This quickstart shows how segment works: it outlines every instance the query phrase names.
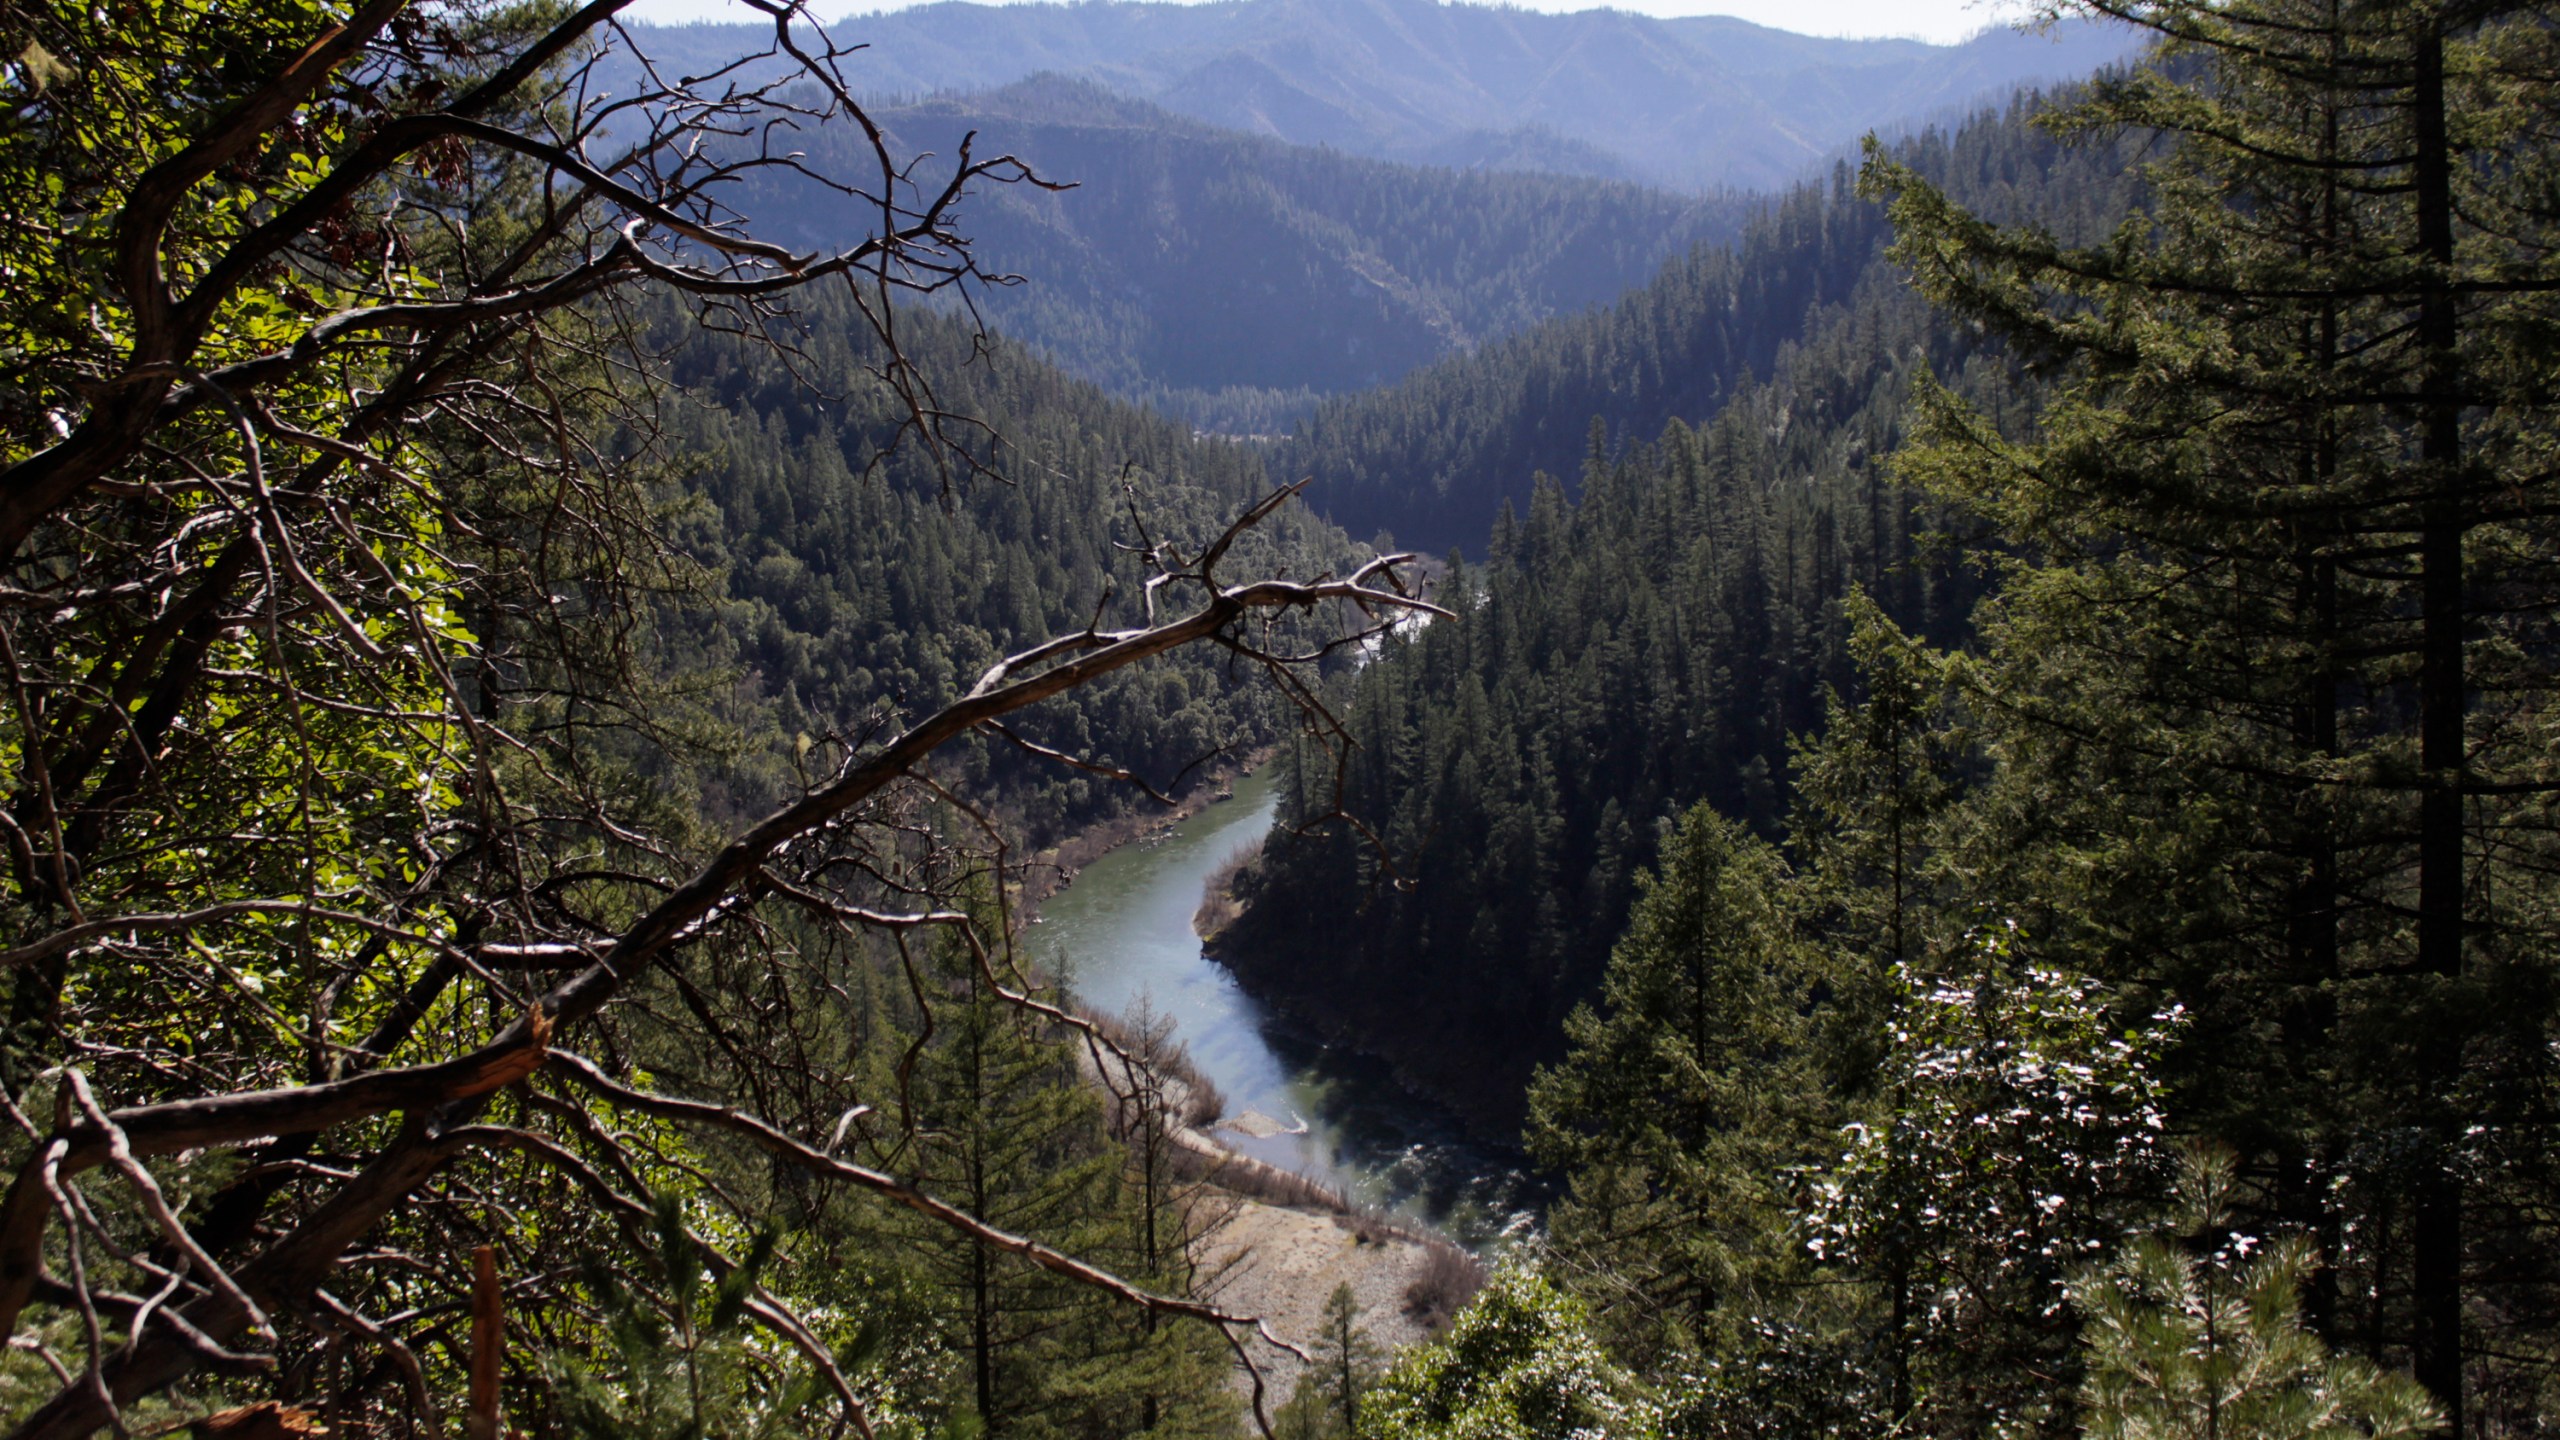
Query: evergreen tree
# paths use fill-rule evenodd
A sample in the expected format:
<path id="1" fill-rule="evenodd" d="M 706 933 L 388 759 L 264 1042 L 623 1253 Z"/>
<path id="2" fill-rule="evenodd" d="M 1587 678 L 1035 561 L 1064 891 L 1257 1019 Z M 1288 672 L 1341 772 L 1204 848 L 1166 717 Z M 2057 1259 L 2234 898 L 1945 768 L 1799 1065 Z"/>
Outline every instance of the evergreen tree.
<path id="1" fill-rule="evenodd" d="M 1931 873 L 1936 824 L 1960 792 L 1964 736 L 1951 725 L 1945 660 L 1900 632 L 1871 596 L 1853 591 L 1841 604 L 1850 632 L 1848 652 L 1864 697 L 1855 705 L 1832 693 L 1818 737 L 1796 748 L 1797 803 L 1790 817 L 1791 839 L 1812 864 L 1814 893 L 1827 910 L 1822 928 L 1827 943 L 1854 953 L 1879 969 L 1910 961 L 1947 937 L 1927 934 L 1928 921 L 1943 914 L 1945 889 Z"/>
<path id="2" fill-rule="evenodd" d="M 1363 1424 L 1363 1402 L 1378 1381 L 1383 1354 L 1360 1321 L 1360 1306 L 1351 1285 L 1345 1281 L 1330 1294 L 1320 1318 L 1309 1367 L 1302 1372 L 1289 1401 L 1274 1421 L 1279 1440 L 1331 1440 L 1335 1437 L 1358 1437 L 1375 1432 Z"/>
<path id="3" fill-rule="evenodd" d="M 1328 1405 L 1340 1418 L 1343 1434 L 1354 1437 L 1362 1435 L 1360 1398 L 1373 1385 L 1381 1353 L 1359 1321 L 1359 1305 L 1349 1283 L 1339 1284 L 1327 1299 L 1316 1343 L 1316 1364 L 1310 1375 L 1320 1375 Z"/>
<path id="4" fill-rule="evenodd" d="M 897 1096 L 902 1124 L 869 1138 L 876 1164 L 944 1197 L 980 1222 L 1055 1245 L 1101 1252 L 1114 1241 L 1118 1153 L 1105 1131 L 1099 1097 L 1078 1075 L 1073 1046 L 1042 1030 L 1040 1018 L 989 993 L 969 953 L 954 941 L 926 951 L 906 1036 L 884 1035 L 870 1050 L 874 1093 Z M 942 1346 L 956 1358 L 950 1408 L 969 1412 L 989 1438 L 1067 1435 L 1102 1383 L 1089 1364 L 1123 1319 L 1091 1293 L 986 1242 L 901 1214 L 886 1217 L 881 1249 L 901 1256 Z"/>
<path id="5" fill-rule="evenodd" d="M 1579 1008 L 1567 1022 L 1568 1058 L 1532 1084 L 1528 1144 L 1538 1163 L 1567 1177 L 1570 1189 L 1549 1215 L 1557 1253 L 1618 1351 L 1646 1368 L 1732 1346 L 1750 1316 L 1783 1308 L 1780 1283 L 1789 1278 L 1787 1171 L 1812 1160 L 1829 1133 L 1816 1087 L 1806 1016 L 1819 979 L 1785 909 L 1789 878 L 1774 851 L 1701 805 L 1684 818 L 1666 841 L 1657 871 L 1642 876 L 1630 927 L 1613 954 L 1598 1008 Z"/>
<path id="6" fill-rule="evenodd" d="M 1832 693 L 1819 737 L 1798 743 L 1796 805 L 1789 818 L 1791 844 L 1808 862 L 1804 890 L 1824 947 L 1832 956 L 1833 999 L 1824 1049 L 1834 1067 L 1826 1081 L 1842 1095 L 1861 1095 L 1871 1090 L 1893 970 L 1955 939 L 1933 928 L 1947 923 L 1955 887 L 1938 864 L 1940 828 L 1962 790 L 1965 736 L 1952 714 L 1948 661 L 1901 632 L 1868 594 L 1856 592 L 1843 603 L 1862 702 L 1853 704 Z"/>
<path id="7" fill-rule="evenodd" d="M 1222 1272 L 1200 1262 L 1201 1241 L 1232 1203 L 1199 1178 L 1176 1131 L 1193 1122 L 1183 1109 L 1192 1098 L 1175 1073 L 1190 1068 L 1171 1021 L 1143 1002 L 1116 1027 L 1122 1053 L 1085 1046 L 1104 1088 L 1109 1133 L 1119 1150 L 1116 1239 L 1096 1252 L 1121 1275 L 1160 1293 L 1187 1296 L 1215 1293 Z M 1216 1333 L 1196 1324 L 1173 1322 L 1149 1310 L 1101 1311 L 1105 1324 L 1091 1329 L 1080 1358 L 1056 1376 L 1060 1390 L 1081 1394 L 1079 1432 L 1097 1437 L 1125 1435 L 1229 1435 L 1238 1421 L 1236 1396 L 1227 1384 L 1232 1355 Z"/>
<path id="8" fill-rule="evenodd" d="M 2032 430 L 1940 398 L 1906 472 L 1992 521 L 2015 558 L 1964 692 L 1994 774 L 1971 803 L 1966 874 L 2096 971 L 2188 1006 L 2195 1020 L 2171 1074 L 2184 1123 L 2231 1142 L 2272 1179 L 2270 1201 L 2341 1257 L 2312 1296 L 2323 1329 L 2379 1353 L 2404 1354 L 2460 1431 L 2473 1388 L 2522 1417 L 2554 1348 L 2546 1091 L 2555 1023 L 2549 923 L 2551 752 L 2543 737 L 2560 665 L 2552 380 L 2554 37 L 2540 6 L 2286 0 L 2209 3 L 2099 4 L 2164 36 L 2157 63 L 2098 85 L 2057 129 L 2166 136 L 2147 213 L 2098 247 L 1986 223 L 1880 156 L 1869 180 L 1894 200 L 1900 255 L 1935 299 L 2000 337 L 2059 386 Z"/>
<path id="9" fill-rule="evenodd" d="M 2436 1430 L 2442 1417 L 2421 1388 L 2358 1357 L 2334 1355 L 2301 1321 L 2303 1286 L 2318 1264 L 2315 1249 L 2299 1234 L 2262 1241 L 2231 1228 L 2236 1177 L 2230 1152 L 2206 1147 L 2183 1154 L 2175 1231 L 2137 1238 L 2107 1265 L 2076 1278 L 2069 1291 L 2084 1320 L 2090 1359 L 2083 1394 L 2089 1440 L 2404 1440 Z"/>

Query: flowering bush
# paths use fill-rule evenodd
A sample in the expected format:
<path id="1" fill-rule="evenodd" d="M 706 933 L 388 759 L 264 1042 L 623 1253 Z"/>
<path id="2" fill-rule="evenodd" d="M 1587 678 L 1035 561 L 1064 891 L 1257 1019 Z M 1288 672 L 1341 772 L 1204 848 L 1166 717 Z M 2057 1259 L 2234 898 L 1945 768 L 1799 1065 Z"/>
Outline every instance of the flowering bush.
<path id="1" fill-rule="evenodd" d="M 1950 1404 L 2028 1424 L 2053 1410 L 2055 1386 L 2036 1397 L 1999 1397 L 2000 1376 L 2046 1375 L 2074 1362 L 2064 1311 L 2066 1277 L 2111 1249 L 2160 1189 L 2168 1170 L 2157 1063 L 2165 1038 L 2182 1020 L 2174 1009 L 2127 1029 L 2097 981 L 2019 960 L 2015 928 L 2006 926 L 1975 935 L 1963 967 L 1930 974 L 1902 964 L 1890 976 L 1894 999 L 1872 1121 L 1849 1125 L 1838 1163 L 1810 1179 L 1805 1242 L 1823 1260 L 1853 1266 L 1884 1289 L 1893 1313 L 1890 1338 L 1904 1406 Z"/>

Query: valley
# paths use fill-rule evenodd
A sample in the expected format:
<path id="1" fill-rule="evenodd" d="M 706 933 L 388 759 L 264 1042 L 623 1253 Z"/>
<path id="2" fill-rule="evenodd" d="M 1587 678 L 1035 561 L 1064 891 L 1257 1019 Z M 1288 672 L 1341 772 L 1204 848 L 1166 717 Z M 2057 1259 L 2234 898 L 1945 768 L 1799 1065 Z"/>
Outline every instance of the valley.
<path id="1" fill-rule="evenodd" d="M 2560 1398 L 2560 26 L 2533 0 L 2069 0 L 1947 45 L 1879 36 L 1901 20 L 1805 0 L 1802 35 L 1724 17 L 1408 0 L 938 2 L 835 18 L 786 1 L 175 0 L 10 9 L 0 66 L 0 1128 L 0 1433 L 644 1440 L 2162 1440 L 2544 1440 Z"/>

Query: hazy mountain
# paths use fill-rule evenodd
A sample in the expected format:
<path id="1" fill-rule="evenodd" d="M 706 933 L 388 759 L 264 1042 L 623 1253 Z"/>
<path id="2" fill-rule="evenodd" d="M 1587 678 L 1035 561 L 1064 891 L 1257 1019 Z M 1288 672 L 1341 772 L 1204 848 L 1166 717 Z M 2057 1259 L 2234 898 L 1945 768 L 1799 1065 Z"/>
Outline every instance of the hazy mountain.
<path id="1" fill-rule="evenodd" d="M 1218 129 L 1078 81 L 1044 76 L 991 94 L 881 107 L 875 114 L 902 153 L 933 152 L 918 176 L 929 187 L 965 132 L 979 131 L 979 155 L 1010 151 L 1071 190 L 985 185 L 966 204 L 961 223 L 987 268 L 1021 275 L 1027 283 L 981 294 L 980 313 L 998 330 L 1041 347 L 1079 374 L 1203 424 L 1247 433 L 1279 430 L 1315 396 L 1371 387 L 1551 317 L 1607 303 L 1698 243 L 1732 236 L 1755 201 L 1681 196 L 1621 182 L 1543 174 L 1405 166 Z M 809 186 L 754 198 L 769 236 L 819 249 L 831 233 L 866 220 L 844 197 Z M 862 142 L 850 133 L 807 137 L 823 169 L 850 161 L 825 151 Z"/>
<path id="2" fill-rule="evenodd" d="M 2132 50 L 2128 34 L 2083 24 L 2034 35 L 1994 30 L 1961 45 L 1811 38 L 1718 16 L 1662 20 L 1607 9 L 1561 14 L 1423 0 L 1216 0 L 1198 5 L 1095 0 L 1077 4 L 937 4 L 842 21 L 836 37 L 870 47 L 845 62 L 849 79 L 871 94 L 911 95 L 992 89 L 1043 71 L 1075 75 L 1223 127 L 1380 158 L 1587 174 L 1689 188 L 1784 186 L 1870 129 L 1893 129 L 2006 95 L 2022 84 L 2077 77 Z M 654 55 L 686 69 L 754 46 L 754 26 L 633 27 Z"/>
<path id="3" fill-rule="evenodd" d="M 1648 442 L 1673 421 L 1707 424 L 1739 393 L 1782 372 L 1802 373 L 1798 352 L 1811 345 L 1832 357 L 1831 370 L 1851 374 L 1866 352 L 1902 354 L 1927 326 L 1927 307 L 1883 254 L 1892 232 L 1880 207 L 1856 197 L 1845 164 L 1823 184 L 1806 184 L 1769 200 L 1732 241 L 1703 243 L 1609 305 L 1555 318 L 1420 369 L 1387 389 L 1329 398 L 1272 455 L 1278 473 L 1314 476 L 1313 501 L 1356 536 L 1390 531 L 1400 544 L 1476 552 L 1504 503 L 1526 511 L 1539 471 L 1570 479 L 1583 469 L 1595 418 L 1621 441 Z M 2133 161 L 2100 146 L 2063 149 L 2024 121 L 2040 102 L 2027 97 L 1950 130 L 1928 129 L 1898 150 L 1987 216 L 2030 214 L 2075 239 L 2093 242 L 2136 205 Z M 1834 417 L 1865 403 L 1854 392 L 1824 402 Z"/>

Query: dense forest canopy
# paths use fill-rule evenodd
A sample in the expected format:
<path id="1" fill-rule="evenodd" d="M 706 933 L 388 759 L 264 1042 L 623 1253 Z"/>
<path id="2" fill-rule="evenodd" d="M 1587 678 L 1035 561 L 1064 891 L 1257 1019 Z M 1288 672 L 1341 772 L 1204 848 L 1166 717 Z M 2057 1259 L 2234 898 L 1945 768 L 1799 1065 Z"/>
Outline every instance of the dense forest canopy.
<path id="1" fill-rule="evenodd" d="M 2140 194 L 1979 186 L 1981 170 L 1871 143 L 1859 189 L 1889 212 L 1892 265 L 1916 281 L 1925 343 L 1815 361 L 1809 346 L 1723 402 L 1714 424 L 1615 454 L 1594 440 L 1576 499 L 1526 466 L 1450 467 L 1458 441 L 1405 440 L 1413 474 L 1532 486 L 1457 591 L 1460 617 L 1399 640 L 1345 691 L 1362 745 L 1341 770 L 1301 767 L 1302 820 L 1323 822 L 1337 785 L 1392 825 L 1412 887 L 1322 828 L 1277 837 L 1240 890 L 1303 916 L 1310 892 L 1360 895 L 1364 909 L 1301 952 L 1271 916 L 1237 925 L 1238 963 L 1280 991 L 1311 962 L 1329 977 L 1292 1001 L 1441 1086 L 1515 1046 L 1552 1046 L 1524 1095 L 1533 1150 L 1566 1175 L 1548 1271 L 1580 1306 L 1551 1309 L 1605 1354 L 1577 1393 L 1653 1400 L 1621 1433 L 2545 1434 L 2555 1403 L 2553 856 L 2555 347 L 2553 31 L 2539 7 L 2263 3 L 2094 6 L 2154 30 L 2157 55 L 1975 145 L 2126 170 Z M 1853 434 L 1886 440 L 1880 508 L 1838 454 L 1757 462 L 1830 414 L 1790 395 L 1909 357 Z M 1318 416 L 1339 455 L 1432 432 L 1430 407 L 1386 397 Z M 1444 1005 L 1463 1036 L 1324 1004 L 1354 984 Z M 1482 414 L 1541 415 L 1463 361 L 1413 381 L 1495 397 Z M 1873 514 L 1938 532 L 1936 545 L 1896 550 Z M 1632 916 L 1604 959 L 1575 921 Z M 1683 662 L 1741 653 L 1767 668 L 1696 675 Z"/>
<path id="2" fill-rule="evenodd" d="M 1151 534 L 1188 549 L 1268 493 L 1258 455 L 1130 407 L 949 316 L 925 310 L 901 318 L 899 353 L 934 377 L 940 403 L 984 429 L 975 451 L 998 475 L 956 478 L 926 448 L 896 443 L 903 408 L 893 392 L 870 386 L 817 390 L 806 376 L 860 376 L 885 354 L 848 300 L 820 294 L 790 326 L 790 363 L 745 337 L 685 336 L 686 318 L 670 308 L 656 314 L 651 337 L 671 345 L 664 430 L 684 463 L 680 536 L 715 594 L 670 608 L 660 622 L 688 670 L 737 678 L 717 712 L 738 734 L 735 751 L 702 765 L 706 806 L 744 821 L 787 796 L 797 737 L 831 737 L 883 715 L 930 712 L 959 698 L 992 663 L 1055 634 L 1071 633 L 1143 589 L 1151 573 L 1138 537 Z M 1188 792 L 1296 732 L 1296 711 L 1271 688 L 1238 682 L 1233 655 L 1201 649 L 1088 683 L 1007 724 L 1028 747 L 991 733 L 965 739 L 940 761 L 981 802 L 1002 811 L 1007 837 L 1030 852 L 1053 846 L 1073 830 L 1151 804 L 1145 789 L 1060 762 L 1043 750 L 1136 775 L 1157 791 Z M 1243 573 L 1346 574 L 1370 556 L 1294 504 L 1237 538 L 1231 561 Z M 1311 651 L 1338 637 L 1322 624 L 1285 621 L 1272 642 Z"/>
<path id="3" fill-rule="evenodd" d="M 1789 812 L 1792 745 L 1824 728 L 1827 695 L 1857 685 L 1848 601 L 1863 596 L 1911 631 L 1947 642 L 1964 636 L 1984 578 L 1931 540 L 1966 522 L 1891 476 L 1917 378 L 1941 372 L 1993 405 L 2018 406 L 1996 348 L 1940 322 L 1889 261 L 1883 207 L 1850 191 L 1797 190 L 1727 249 L 1705 248 L 1606 311 L 1553 323 L 1390 388 L 1326 407 L 1282 455 L 1318 477 L 1315 492 L 1354 531 L 1437 522 L 1480 556 L 1445 582 L 1456 620 L 1399 636 L 1344 696 L 1358 745 L 1340 779 L 1339 804 L 1387 836 L 1385 857 L 1348 832 L 1277 837 L 1252 884 L 1269 903 L 1224 937 L 1226 958 L 1296 1008 L 1394 1056 L 1415 1081 L 1507 1129 L 1516 1124 L 1531 1067 L 1561 1055 L 1564 1015 L 1594 992 L 1665 818 L 1703 800 L 1773 836 Z M 2119 150 L 2067 151 L 2029 123 L 2041 106 L 2025 105 L 1895 152 L 1956 194 L 2102 236 L 2134 185 Z M 1334 775 L 1305 776 L 1304 819 L 1337 806 Z M 1590 407 L 1569 449 L 1553 433 L 1559 406 Z M 1492 522 L 1482 550 L 1460 513 Z M 1483 1084 L 1485 1053 L 1506 1057 Z"/>
<path id="4" fill-rule="evenodd" d="M 1595 417 L 1622 443 L 1651 441 L 1673 421 L 1702 427 L 1747 389 L 1782 372 L 1823 386 L 1871 363 L 1895 363 L 1915 343 L 1950 348 L 1962 338 L 1930 319 L 1883 253 L 1891 232 L 1881 208 L 1852 194 L 1852 172 L 1841 164 L 1824 183 L 1803 183 L 1765 202 L 1733 241 L 1704 241 L 1607 306 L 1558 319 L 1431 366 L 1390 387 L 1322 402 L 1274 453 L 1279 472 L 1314 477 L 1314 500 L 1353 534 L 1390 533 L 1425 550 L 1479 550 L 1501 505 L 1524 508 L 1540 471 L 1571 482 L 1579 475 Z M 2035 220 L 2081 239 L 2101 234 L 2127 210 L 2129 176 L 2119 155 L 2063 149 L 2024 122 L 2041 101 L 2020 96 L 2009 109 L 1911 139 L 1899 153 L 1992 217 Z M 1810 366 L 1791 358 L 1797 348 L 1834 346 Z M 1814 417 L 1816 425 L 1834 424 L 1835 409 Z"/>

